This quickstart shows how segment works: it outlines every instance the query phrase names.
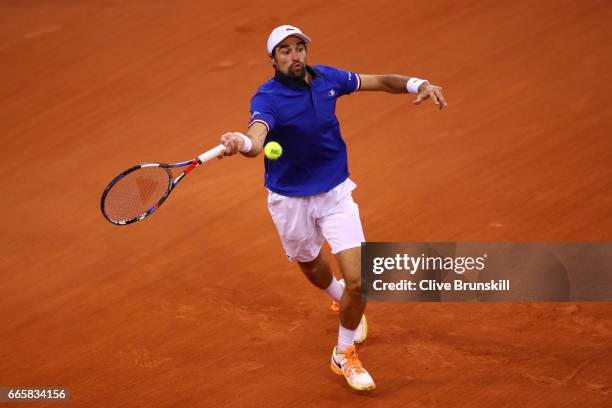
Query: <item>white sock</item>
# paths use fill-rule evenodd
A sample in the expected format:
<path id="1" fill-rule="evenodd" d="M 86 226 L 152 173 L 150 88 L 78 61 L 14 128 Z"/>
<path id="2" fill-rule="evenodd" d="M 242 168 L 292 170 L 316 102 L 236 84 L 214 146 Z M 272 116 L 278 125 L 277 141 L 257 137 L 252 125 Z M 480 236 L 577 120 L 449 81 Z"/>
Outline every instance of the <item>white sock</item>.
<path id="1" fill-rule="evenodd" d="M 342 296 L 344 289 L 339 283 L 339 282 L 336 278 L 332 276 L 332 280 L 330 284 L 325 290 L 325 291 L 334 301 L 339 302 Z"/>
<path id="2" fill-rule="evenodd" d="M 354 345 L 355 330 L 351 330 L 347 329 L 340 325 L 339 330 L 338 341 L 337 352 L 342 353 L 350 346 Z"/>

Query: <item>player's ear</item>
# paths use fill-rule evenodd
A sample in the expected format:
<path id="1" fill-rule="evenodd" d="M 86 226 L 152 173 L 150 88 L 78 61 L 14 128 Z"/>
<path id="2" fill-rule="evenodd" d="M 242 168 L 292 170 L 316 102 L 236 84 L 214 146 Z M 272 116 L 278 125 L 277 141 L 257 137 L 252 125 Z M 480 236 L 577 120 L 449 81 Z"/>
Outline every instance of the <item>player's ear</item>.
<path id="1" fill-rule="evenodd" d="M 276 60 L 274 56 L 271 56 L 270 59 L 270 61 L 274 69 L 275 68 L 276 70 L 277 66 Z"/>

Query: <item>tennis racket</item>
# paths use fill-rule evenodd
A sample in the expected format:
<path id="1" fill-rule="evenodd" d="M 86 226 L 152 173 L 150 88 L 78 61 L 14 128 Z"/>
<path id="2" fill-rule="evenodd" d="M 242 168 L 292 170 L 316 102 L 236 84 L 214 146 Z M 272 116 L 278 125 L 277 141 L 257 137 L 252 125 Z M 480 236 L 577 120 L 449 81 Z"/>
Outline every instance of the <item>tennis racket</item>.
<path id="1" fill-rule="evenodd" d="M 101 203 L 101 210 L 104 217 L 114 225 L 127 225 L 143 219 L 153 213 L 165 202 L 169 195 L 181 180 L 196 167 L 216 157 L 225 150 L 225 145 L 218 145 L 192 160 L 173 164 L 159 163 L 141 163 L 122 172 L 109 183 L 102 194 Z M 172 169 L 186 168 L 179 174 L 174 179 Z"/>

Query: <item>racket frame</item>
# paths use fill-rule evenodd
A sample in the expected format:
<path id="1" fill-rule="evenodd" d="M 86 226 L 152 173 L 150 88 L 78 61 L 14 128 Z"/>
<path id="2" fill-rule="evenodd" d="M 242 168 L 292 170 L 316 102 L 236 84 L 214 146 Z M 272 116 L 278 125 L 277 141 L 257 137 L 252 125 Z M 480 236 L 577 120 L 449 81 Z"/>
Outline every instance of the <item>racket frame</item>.
<path id="1" fill-rule="evenodd" d="M 200 155 L 192 160 L 172 164 L 164 163 L 141 163 L 127 169 L 114 178 L 107 186 L 102 194 L 100 208 L 102 213 L 106 220 L 115 225 L 127 225 L 141 220 L 155 212 L 166 200 L 172 191 L 185 176 L 194 169 L 205 162 L 217 156 L 226 149 L 224 145 L 219 145 Z M 113 186 L 127 175 L 142 168 L 148 167 L 159 167 L 164 169 L 168 173 L 170 182 L 165 193 L 155 205 L 142 214 L 128 220 L 113 220 L 109 218 L 104 209 L 105 200 L 109 192 Z M 174 168 L 179 168 L 186 167 L 176 178 L 172 179 L 172 175 L 169 169 Z"/>

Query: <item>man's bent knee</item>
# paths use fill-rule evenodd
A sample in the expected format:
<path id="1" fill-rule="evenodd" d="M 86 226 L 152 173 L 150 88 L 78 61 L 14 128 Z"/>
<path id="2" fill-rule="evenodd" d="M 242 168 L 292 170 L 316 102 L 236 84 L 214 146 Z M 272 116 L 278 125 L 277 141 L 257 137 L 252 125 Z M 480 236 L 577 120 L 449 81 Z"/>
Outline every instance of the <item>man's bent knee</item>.
<path id="1" fill-rule="evenodd" d="M 322 289 L 326 289 L 331 282 L 332 277 L 331 270 L 327 262 L 323 256 L 320 254 L 315 260 L 308 262 L 298 262 L 299 267 L 308 280 L 316 286 Z"/>
<path id="2" fill-rule="evenodd" d="M 361 295 L 361 280 L 360 278 L 358 279 L 352 279 L 347 282 L 346 283 L 346 289 L 345 289 L 348 295 L 352 297 L 360 297 Z"/>

